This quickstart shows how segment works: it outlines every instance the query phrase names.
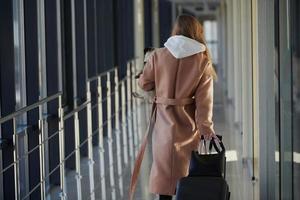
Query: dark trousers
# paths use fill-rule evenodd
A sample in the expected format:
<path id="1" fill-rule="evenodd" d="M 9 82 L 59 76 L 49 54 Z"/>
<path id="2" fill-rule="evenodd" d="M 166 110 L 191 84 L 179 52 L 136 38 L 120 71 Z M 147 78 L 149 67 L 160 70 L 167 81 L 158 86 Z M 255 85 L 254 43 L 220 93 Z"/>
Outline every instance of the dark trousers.
<path id="1" fill-rule="evenodd" d="M 159 200 L 172 200 L 172 196 L 166 195 L 160 195 L 159 198 Z"/>

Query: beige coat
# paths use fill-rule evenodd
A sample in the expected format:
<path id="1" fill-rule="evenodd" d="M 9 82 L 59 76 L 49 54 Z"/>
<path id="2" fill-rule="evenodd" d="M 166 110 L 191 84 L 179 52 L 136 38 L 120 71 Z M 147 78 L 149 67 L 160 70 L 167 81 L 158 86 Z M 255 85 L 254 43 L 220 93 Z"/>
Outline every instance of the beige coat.
<path id="1" fill-rule="evenodd" d="M 149 188 L 150 192 L 155 194 L 174 195 L 177 182 L 180 178 L 187 175 L 191 151 L 197 148 L 199 143 L 200 134 L 213 132 L 212 112 L 213 104 L 213 81 L 209 72 L 211 67 L 206 56 L 201 52 L 193 55 L 177 59 L 171 53 L 167 48 L 160 48 L 154 53 L 145 66 L 138 83 L 141 88 L 147 91 L 155 89 L 156 96 L 160 97 L 180 100 L 186 98 L 195 98 L 195 103 L 189 104 L 184 106 L 180 105 L 166 105 L 162 103 L 157 104 L 156 122 L 155 123 L 152 138 L 153 164 L 151 170 Z"/>

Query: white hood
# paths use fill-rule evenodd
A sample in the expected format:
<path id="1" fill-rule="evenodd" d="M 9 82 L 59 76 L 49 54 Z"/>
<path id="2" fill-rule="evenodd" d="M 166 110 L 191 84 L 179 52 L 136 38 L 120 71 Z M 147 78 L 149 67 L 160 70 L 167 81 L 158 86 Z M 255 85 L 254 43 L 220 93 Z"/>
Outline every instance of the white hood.
<path id="1" fill-rule="evenodd" d="M 205 45 L 193 39 L 186 37 L 182 35 L 177 35 L 170 37 L 164 45 L 171 53 L 174 57 L 178 59 L 186 57 L 202 52 L 204 52 L 206 49 Z"/>

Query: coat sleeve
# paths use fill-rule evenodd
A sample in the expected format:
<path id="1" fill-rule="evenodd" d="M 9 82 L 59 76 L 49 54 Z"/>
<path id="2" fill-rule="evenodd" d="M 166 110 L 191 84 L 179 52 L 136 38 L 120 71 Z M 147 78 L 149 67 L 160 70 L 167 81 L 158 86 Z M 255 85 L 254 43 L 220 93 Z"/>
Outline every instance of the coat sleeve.
<path id="1" fill-rule="evenodd" d="M 147 91 L 149 91 L 154 90 L 155 86 L 155 82 L 154 67 L 154 55 L 152 55 L 149 59 L 145 65 L 142 73 L 139 78 L 138 83 L 139 87 L 144 90 Z"/>
<path id="2" fill-rule="evenodd" d="M 196 123 L 197 127 L 200 132 L 201 135 L 207 135 L 213 133 L 214 133 L 212 117 L 213 115 L 213 78 L 211 74 L 209 74 L 210 69 L 208 68 L 213 67 L 209 64 L 208 64 L 201 78 L 198 86 L 197 87 L 195 95 L 196 107 Z"/>

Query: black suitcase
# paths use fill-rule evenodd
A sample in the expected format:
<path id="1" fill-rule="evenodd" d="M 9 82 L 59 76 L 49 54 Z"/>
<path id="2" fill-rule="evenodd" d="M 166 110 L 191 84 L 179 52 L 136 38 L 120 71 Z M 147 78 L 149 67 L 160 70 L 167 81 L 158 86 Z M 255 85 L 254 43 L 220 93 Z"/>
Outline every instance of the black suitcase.
<path id="1" fill-rule="evenodd" d="M 183 177 L 178 184 L 177 191 L 176 200 L 229 200 L 230 196 L 229 188 L 227 183 L 223 177 Z"/>
<path id="2" fill-rule="evenodd" d="M 176 200 L 229 200 L 230 196 L 229 187 L 225 179 L 226 173 L 226 165 L 225 148 L 222 142 L 222 137 L 218 135 L 220 142 L 219 141 L 220 149 L 216 144 L 214 140 L 210 141 L 209 150 L 211 152 L 213 146 L 217 152 L 217 154 L 198 154 L 198 152 L 192 151 L 191 159 L 188 177 L 181 178 L 177 184 L 176 195 Z M 206 148 L 206 145 L 204 140 L 204 144 Z"/>

